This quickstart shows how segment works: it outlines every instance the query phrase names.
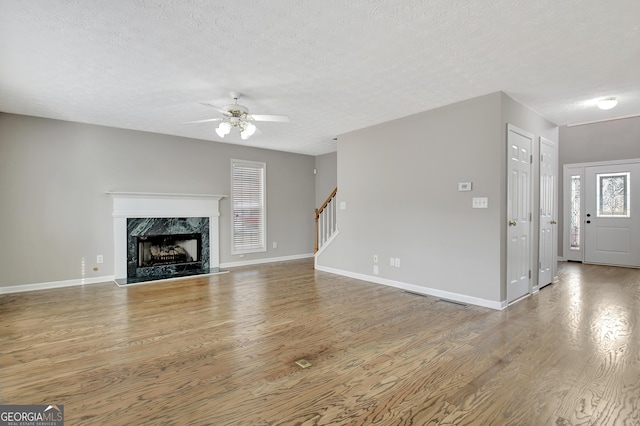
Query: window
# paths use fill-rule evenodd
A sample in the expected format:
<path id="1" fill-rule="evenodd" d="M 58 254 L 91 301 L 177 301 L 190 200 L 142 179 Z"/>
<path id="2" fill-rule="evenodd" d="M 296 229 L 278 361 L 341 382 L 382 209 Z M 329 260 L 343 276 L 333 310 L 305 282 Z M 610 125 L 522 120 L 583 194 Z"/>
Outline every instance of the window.
<path id="1" fill-rule="evenodd" d="M 580 210 L 581 198 L 581 175 L 572 175 L 570 182 L 570 216 L 569 214 L 570 222 L 570 250 L 580 250 L 580 236 L 581 214 Z"/>
<path id="2" fill-rule="evenodd" d="M 629 200 L 630 193 L 629 188 L 629 183 L 630 173 L 603 174 L 597 174 L 597 217 L 630 217 Z"/>
<path id="3" fill-rule="evenodd" d="M 232 174 L 232 254 L 239 254 L 266 251 L 265 237 L 266 233 L 265 216 L 265 189 L 266 163 L 240 160 L 232 160 L 231 170 Z"/>

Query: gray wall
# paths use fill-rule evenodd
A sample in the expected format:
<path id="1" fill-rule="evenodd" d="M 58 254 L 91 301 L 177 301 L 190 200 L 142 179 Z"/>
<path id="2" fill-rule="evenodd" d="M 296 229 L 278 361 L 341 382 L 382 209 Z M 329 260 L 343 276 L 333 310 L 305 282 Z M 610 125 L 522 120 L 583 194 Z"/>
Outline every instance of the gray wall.
<path id="1" fill-rule="evenodd" d="M 568 164 L 640 158 L 640 117 L 630 118 L 570 127 L 562 126 L 559 131 L 560 144 L 559 157 L 559 169 L 560 183 L 562 183 L 562 175 L 563 165 Z M 559 256 L 563 256 L 563 242 L 562 238 L 563 222 L 563 205 L 562 201 L 559 204 L 559 214 L 560 222 L 558 249 Z M 563 188 L 560 184 L 559 191 L 560 196 L 559 200 L 563 199 Z"/>
<path id="2" fill-rule="evenodd" d="M 506 296 L 505 230 L 506 204 L 506 126 L 507 120 L 526 130 L 557 140 L 553 130 L 555 126 L 501 93 L 495 93 L 346 134 L 338 138 L 338 201 L 347 203 L 347 210 L 338 210 L 339 235 L 319 256 L 317 265 L 372 277 L 373 255 L 379 255 L 379 278 L 465 295 L 491 301 L 502 301 Z M 489 197 L 489 209 L 471 209 L 472 197 Z M 457 182 L 473 181 L 473 191 L 457 192 Z M 389 257 L 401 258 L 401 268 L 390 267 Z"/>
<path id="3" fill-rule="evenodd" d="M 76 279 L 81 278 L 81 258 L 87 258 L 86 277 L 113 275 L 113 244 L 112 199 L 104 193 L 109 190 L 134 192 L 201 193 L 230 195 L 230 158 L 267 162 L 267 253 L 247 254 L 243 259 L 230 255 L 230 198 L 222 199 L 220 206 L 220 263 L 309 254 L 314 251 L 313 216 L 315 196 L 314 157 L 172 136 L 0 113 L 0 233 L 2 240 L 0 247 L 0 286 L 6 286 Z M 104 265 L 94 265 L 97 254 L 104 254 Z M 274 241 L 278 243 L 276 250 L 271 248 Z M 95 266 L 101 267 L 96 273 L 91 269 Z"/>
<path id="4" fill-rule="evenodd" d="M 315 162 L 316 173 L 315 190 L 316 194 L 315 205 L 318 209 L 337 186 L 337 152 L 333 152 L 328 154 L 317 156 Z"/>

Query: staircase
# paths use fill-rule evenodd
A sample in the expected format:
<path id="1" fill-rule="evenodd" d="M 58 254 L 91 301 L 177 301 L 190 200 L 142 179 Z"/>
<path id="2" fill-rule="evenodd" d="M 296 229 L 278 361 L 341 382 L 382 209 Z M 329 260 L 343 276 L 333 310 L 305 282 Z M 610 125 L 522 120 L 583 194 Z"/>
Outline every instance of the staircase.
<path id="1" fill-rule="evenodd" d="M 335 198 L 337 193 L 337 189 L 336 187 L 319 209 L 315 209 L 315 229 L 316 233 L 314 253 L 317 253 L 333 236 L 337 232 L 336 215 L 336 203 Z"/>

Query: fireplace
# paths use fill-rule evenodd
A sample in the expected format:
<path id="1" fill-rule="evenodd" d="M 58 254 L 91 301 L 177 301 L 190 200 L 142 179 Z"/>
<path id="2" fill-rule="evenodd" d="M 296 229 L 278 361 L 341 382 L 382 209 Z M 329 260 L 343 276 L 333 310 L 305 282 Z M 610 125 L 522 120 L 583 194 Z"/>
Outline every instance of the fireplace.
<path id="1" fill-rule="evenodd" d="M 209 217 L 196 217 L 194 218 L 127 218 L 127 279 L 154 278 L 165 278 L 171 276 L 182 275 L 188 272 L 208 271 L 210 267 L 209 262 Z"/>
<path id="2" fill-rule="evenodd" d="M 225 195 L 193 194 L 174 194 L 119 192 L 107 192 L 113 199 L 114 237 L 115 261 L 114 265 L 116 282 L 121 285 L 160 279 L 221 272 L 219 265 L 219 202 Z"/>

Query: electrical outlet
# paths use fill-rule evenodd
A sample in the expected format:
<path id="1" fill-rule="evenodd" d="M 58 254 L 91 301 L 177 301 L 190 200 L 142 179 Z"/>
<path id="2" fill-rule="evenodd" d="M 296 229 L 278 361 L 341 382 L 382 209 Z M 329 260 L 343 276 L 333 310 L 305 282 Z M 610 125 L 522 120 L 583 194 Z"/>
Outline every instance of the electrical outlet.
<path id="1" fill-rule="evenodd" d="M 101 264 L 104 262 L 103 255 L 97 255 L 96 259 L 96 263 Z"/>
<path id="2" fill-rule="evenodd" d="M 472 200 L 472 208 L 488 208 L 488 198 L 486 197 L 474 197 Z"/>
<path id="3" fill-rule="evenodd" d="M 373 255 L 373 261 L 374 263 L 378 263 L 378 255 Z"/>
<path id="4" fill-rule="evenodd" d="M 400 265 L 400 260 L 401 259 L 397 258 L 395 260 L 395 267 L 398 267 L 399 269 Z"/>
<path id="5" fill-rule="evenodd" d="M 272 248 L 277 248 L 277 242 L 273 242 L 272 244 Z"/>
<path id="6" fill-rule="evenodd" d="M 395 266 L 395 258 L 391 257 L 393 258 L 390 258 L 390 266 Z"/>
<path id="7" fill-rule="evenodd" d="M 373 273 L 374 275 L 378 275 L 379 273 L 379 269 L 378 265 L 373 265 Z"/>

